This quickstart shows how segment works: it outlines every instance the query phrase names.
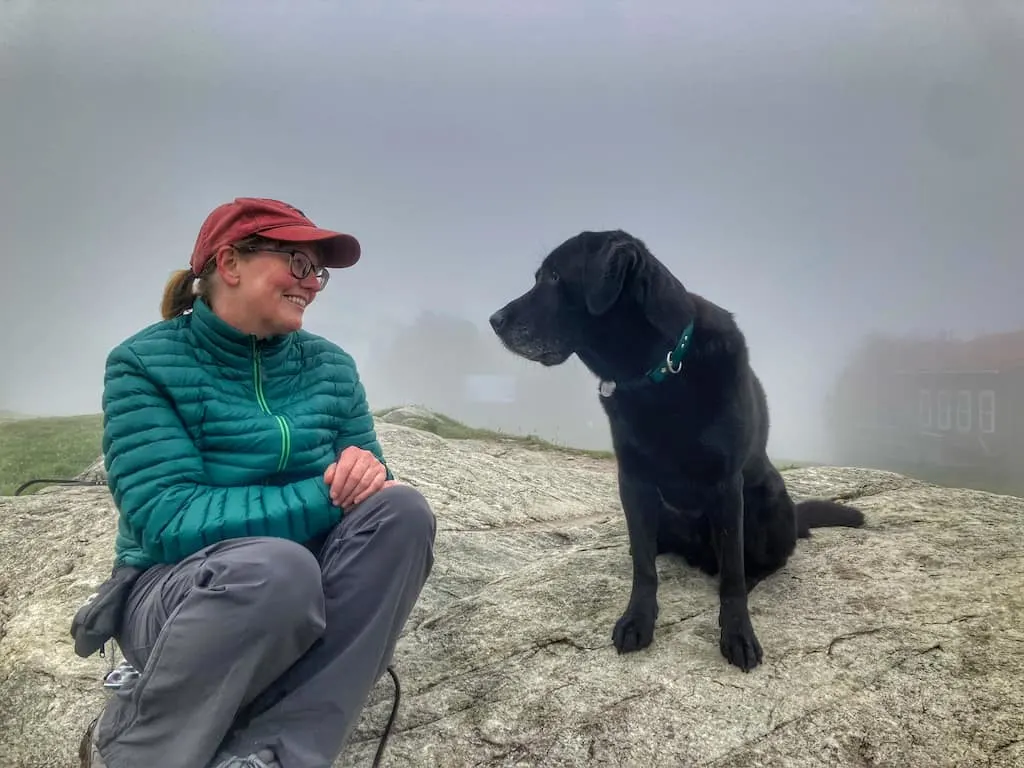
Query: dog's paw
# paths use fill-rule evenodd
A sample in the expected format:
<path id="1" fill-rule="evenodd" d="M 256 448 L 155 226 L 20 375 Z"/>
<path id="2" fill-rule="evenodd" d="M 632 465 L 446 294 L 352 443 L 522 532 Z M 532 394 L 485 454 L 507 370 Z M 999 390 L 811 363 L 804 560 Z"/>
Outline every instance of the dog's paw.
<path id="1" fill-rule="evenodd" d="M 748 616 L 723 623 L 720 640 L 721 653 L 732 664 L 747 672 L 759 665 L 763 658 L 763 651 Z"/>
<path id="2" fill-rule="evenodd" d="M 613 643 L 619 653 L 628 653 L 642 649 L 650 645 L 653 640 L 655 621 L 655 616 L 648 612 L 628 611 L 619 618 L 614 627 L 612 635 Z"/>

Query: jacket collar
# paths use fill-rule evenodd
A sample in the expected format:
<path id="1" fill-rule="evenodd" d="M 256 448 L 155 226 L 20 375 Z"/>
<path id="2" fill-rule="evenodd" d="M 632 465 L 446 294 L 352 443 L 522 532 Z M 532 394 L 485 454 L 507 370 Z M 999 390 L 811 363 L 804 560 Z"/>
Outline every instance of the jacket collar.
<path id="1" fill-rule="evenodd" d="M 285 355 L 293 342 L 295 334 L 291 333 L 260 339 L 251 334 L 244 333 L 220 318 L 202 298 L 197 298 L 193 304 L 190 324 L 195 345 L 208 353 L 221 364 L 232 366 L 243 366 L 247 369 L 251 367 L 254 354 L 258 351 L 265 362 L 271 365 Z"/>

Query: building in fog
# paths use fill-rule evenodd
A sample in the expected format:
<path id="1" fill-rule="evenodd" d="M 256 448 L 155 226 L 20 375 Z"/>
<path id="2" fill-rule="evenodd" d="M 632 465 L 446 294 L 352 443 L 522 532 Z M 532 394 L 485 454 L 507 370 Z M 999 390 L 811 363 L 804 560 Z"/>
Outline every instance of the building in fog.
<path id="1" fill-rule="evenodd" d="M 599 402 L 596 379 L 574 358 L 559 366 L 549 368 L 517 358 L 502 346 L 490 329 L 455 315 L 425 310 L 412 322 L 391 332 L 391 338 L 381 340 L 361 358 L 361 371 L 372 409 L 403 405 L 419 405 L 473 426 L 523 435 L 532 434 L 555 442 L 582 448 L 609 449 L 610 439 L 606 418 Z"/>
<path id="2" fill-rule="evenodd" d="M 916 466 L 976 470 L 998 475 L 1012 473 L 1024 467 L 1024 331 L 978 337 L 967 341 L 948 339 L 910 341 L 876 338 L 864 346 L 838 381 L 829 401 L 828 414 L 837 463 L 867 466 L 901 468 Z"/>

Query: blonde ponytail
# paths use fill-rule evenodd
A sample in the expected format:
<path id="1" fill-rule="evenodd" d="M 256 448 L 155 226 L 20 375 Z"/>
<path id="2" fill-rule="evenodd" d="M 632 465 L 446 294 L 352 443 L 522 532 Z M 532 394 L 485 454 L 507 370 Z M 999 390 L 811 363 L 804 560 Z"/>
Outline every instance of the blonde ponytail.
<path id="1" fill-rule="evenodd" d="M 179 316 L 191 308 L 196 297 L 193 288 L 196 278 L 189 269 L 182 269 L 174 272 L 166 283 L 161 304 L 161 313 L 164 320 Z"/>
<path id="2" fill-rule="evenodd" d="M 189 268 L 175 271 L 166 283 L 161 304 L 161 314 L 164 320 L 182 315 L 191 308 L 197 298 L 204 298 L 209 304 L 211 289 L 211 275 L 216 269 L 216 263 L 214 259 L 210 259 L 197 278 Z"/>

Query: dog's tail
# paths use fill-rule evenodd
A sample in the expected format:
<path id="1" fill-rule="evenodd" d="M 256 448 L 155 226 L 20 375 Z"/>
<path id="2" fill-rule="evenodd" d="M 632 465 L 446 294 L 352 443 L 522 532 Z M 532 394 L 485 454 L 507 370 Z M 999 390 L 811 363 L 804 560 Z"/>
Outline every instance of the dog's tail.
<path id="1" fill-rule="evenodd" d="M 865 521 L 864 515 L 858 508 L 842 504 L 836 501 L 824 499 L 812 499 L 802 501 L 796 504 L 796 512 L 799 538 L 808 538 L 810 534 L 810 529 L 822 527 L 845 527 L 858 528 L 864 525 Z"/>

